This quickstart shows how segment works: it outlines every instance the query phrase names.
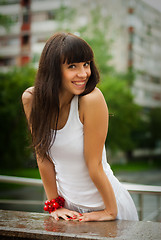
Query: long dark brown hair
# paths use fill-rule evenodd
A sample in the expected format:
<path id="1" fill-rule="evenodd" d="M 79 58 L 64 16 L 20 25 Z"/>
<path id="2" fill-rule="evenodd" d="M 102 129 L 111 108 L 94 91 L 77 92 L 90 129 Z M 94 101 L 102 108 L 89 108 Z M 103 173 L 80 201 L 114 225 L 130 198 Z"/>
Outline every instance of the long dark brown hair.
<path id="1" fill-rule="evenodd" d="M 61 84 L 62 77 L 61 70 L 61 64 L 67 62 L 68 64 L 75 63 L 90 61 L 91 75 L 87 83 L 85 91 L 81 95 L 87 94 L 91 92 L 99 81 L 99 73 L 95 64 L 94 59 L 94 55 L 92 50 L 90 46 L 81 38 L 70 33 L 56 33 L 47 41 L 41 55 L 39 65 L 38 71 L 36 76 L 31 112 L 29 122 L 32 132 L 32 137 L 33 145 L 37 153 L 42 159 L 46 156 L 49 160 L 49 152 L 50 148 L 54 141 L 56 137 L 56 133 L 58 120 L 59 116 L 59 92 Z M 51 132 L 51 126 L 54 125 L 55 130 Z"/>

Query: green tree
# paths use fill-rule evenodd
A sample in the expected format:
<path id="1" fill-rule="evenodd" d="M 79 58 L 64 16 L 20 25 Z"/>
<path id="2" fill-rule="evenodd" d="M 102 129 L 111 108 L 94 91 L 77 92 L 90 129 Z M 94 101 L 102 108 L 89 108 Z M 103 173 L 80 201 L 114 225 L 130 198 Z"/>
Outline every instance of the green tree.
<path id="1" fill-rule="evenodd" d="M 149 113 L 148 130 L 149 130 L 148 135 L 148 147 L 152 149 L 159 147 L 161 148 L 161 108 L 154 108 L 152 109 L 151 109 Z"/>
<path id="2" fill-rule="evenodd" d="M 130 90 L 127 85 L 126 81 L 119 81 L 119 79 L 109 75 L 110 76 L 107 75 L 100 86 L 100 88 L 103 93 L 108 106 L 110 116 L 109 121 L 109 128 L 108 135 L 106 143 L 107 143 L 110 149 L 114 151 L 120 149 L 124 151 L 130 151 L 136 147 L 136 143 L 132 137 L 132 132 L 136 129 L 138 125 L 140 108 L 134 103 L 134 100 Z"/>
<path id="3" fill-rule="evenodd" d="M 6 73 L 0 73 L 0 80 L 1 78 L 0 85 L 0 130 L 1 134 L 0 139 L 0 154 L 1 158 L 0 167 L 3 168 L 14 168 L 26 166 L 27 162 L 31 155 L 31 151 L 29 148 L 30 143 L 29 142 L 27 130 L 27 125 L 21 101 L 21 97 L 24 90 L 29 86 L 33 85 L 33 81 L 35 76 L 35 69 L 29 66 L 26 66 L 22 68 L 15 68 Z"/>
<path id="4" fill-rule="evenodd" d="M 153 108 L 148 111 L 142 113 L 142 118 L 140 118 L 139 122 L 137 127 L 133 133 L 133 138 L 137 145 L 136 144 L 136 148 L 141 149 L 142 149 L 142 153 L 145 149 L 151 150 L 153 151 L 149 151 L 149 154 L 144 156 L 144 159 L 148 160 L 154 160 L 155 164 L 155 165 L 159 167 L 161 165 L 160 161 L 161 153 L 161 109 L 159 108 Z M 160 149 L 156 155 L 153 150 L 158 150 Z"/>

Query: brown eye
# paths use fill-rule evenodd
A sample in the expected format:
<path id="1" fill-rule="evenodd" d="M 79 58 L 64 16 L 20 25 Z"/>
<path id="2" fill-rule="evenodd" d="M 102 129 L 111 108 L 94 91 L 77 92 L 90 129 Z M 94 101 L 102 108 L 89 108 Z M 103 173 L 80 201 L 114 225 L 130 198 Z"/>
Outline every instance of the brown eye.
<path id="1" fill-rule="evenodd" d="M 83 65 L 86 67 L 90 65 L 90 62 L 87 62 Z"/>
<path id="2" fill-rule="evenodd" d="M 77 67 L 73 64 L 72 64 L 67 67 L 69 68 L 73 68 Z"/>

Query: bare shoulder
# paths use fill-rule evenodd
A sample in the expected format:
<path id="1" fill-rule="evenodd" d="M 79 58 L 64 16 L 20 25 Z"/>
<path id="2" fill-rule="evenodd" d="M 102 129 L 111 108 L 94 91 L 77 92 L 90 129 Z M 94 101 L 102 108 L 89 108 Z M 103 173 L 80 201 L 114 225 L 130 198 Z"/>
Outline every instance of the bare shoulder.
<path id="1" fill-rule="evenodd" d="M 28 88 L 24 91 L 22 95 L 22 99 L 23 105 L 30 104 L 32 101 L 34 89 L 34 87 L 30 87 Z"/>
<path id="2" fill-rule="evenodd" d="M 87 107 L 87 109 L 90 108 L 90 109 L 92 108 L 96 109 L 97 108 L 102 108 L 107 111 L 107 105 L 103 95 L 101 91 L 97 88 L 95 88 L 92 92 L 86 95 L 85 95 L 80 98 L 80 107 L 85 110 Z"/>
<path id="3" fill-rule="evenodd" d="M 79 103 L 79 113 L 81 122 L 84 124 L 85 120 L 91 116 L 91 118 L 95 119 L 99 118 L 107 119 L 108 114 L 108 110 L 106 102 L 102 93 L 98 88 L 95 88 L 92 92 L 88 94 L 81 97 L 80 96 Z"/>
<path id="4" fill-rule="evenodd" d="M 31 110 L 32 102 L 33 97 L 34 87 L 31 87 L 27 89 L 23 92 L 22 97 L 22 101 L 23 105 L 27 120 L 29 120 Z"/>

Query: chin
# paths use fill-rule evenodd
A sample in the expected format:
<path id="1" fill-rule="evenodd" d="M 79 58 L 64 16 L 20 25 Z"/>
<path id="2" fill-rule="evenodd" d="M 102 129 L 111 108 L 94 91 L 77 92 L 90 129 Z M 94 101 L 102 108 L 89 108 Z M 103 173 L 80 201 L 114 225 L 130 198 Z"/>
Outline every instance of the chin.
<path id="1" fill-rule="evenodd" d="M 85 90 L 85 88 L 81 90 L 74 91 L 74 95 L 81 95 Z"/>

